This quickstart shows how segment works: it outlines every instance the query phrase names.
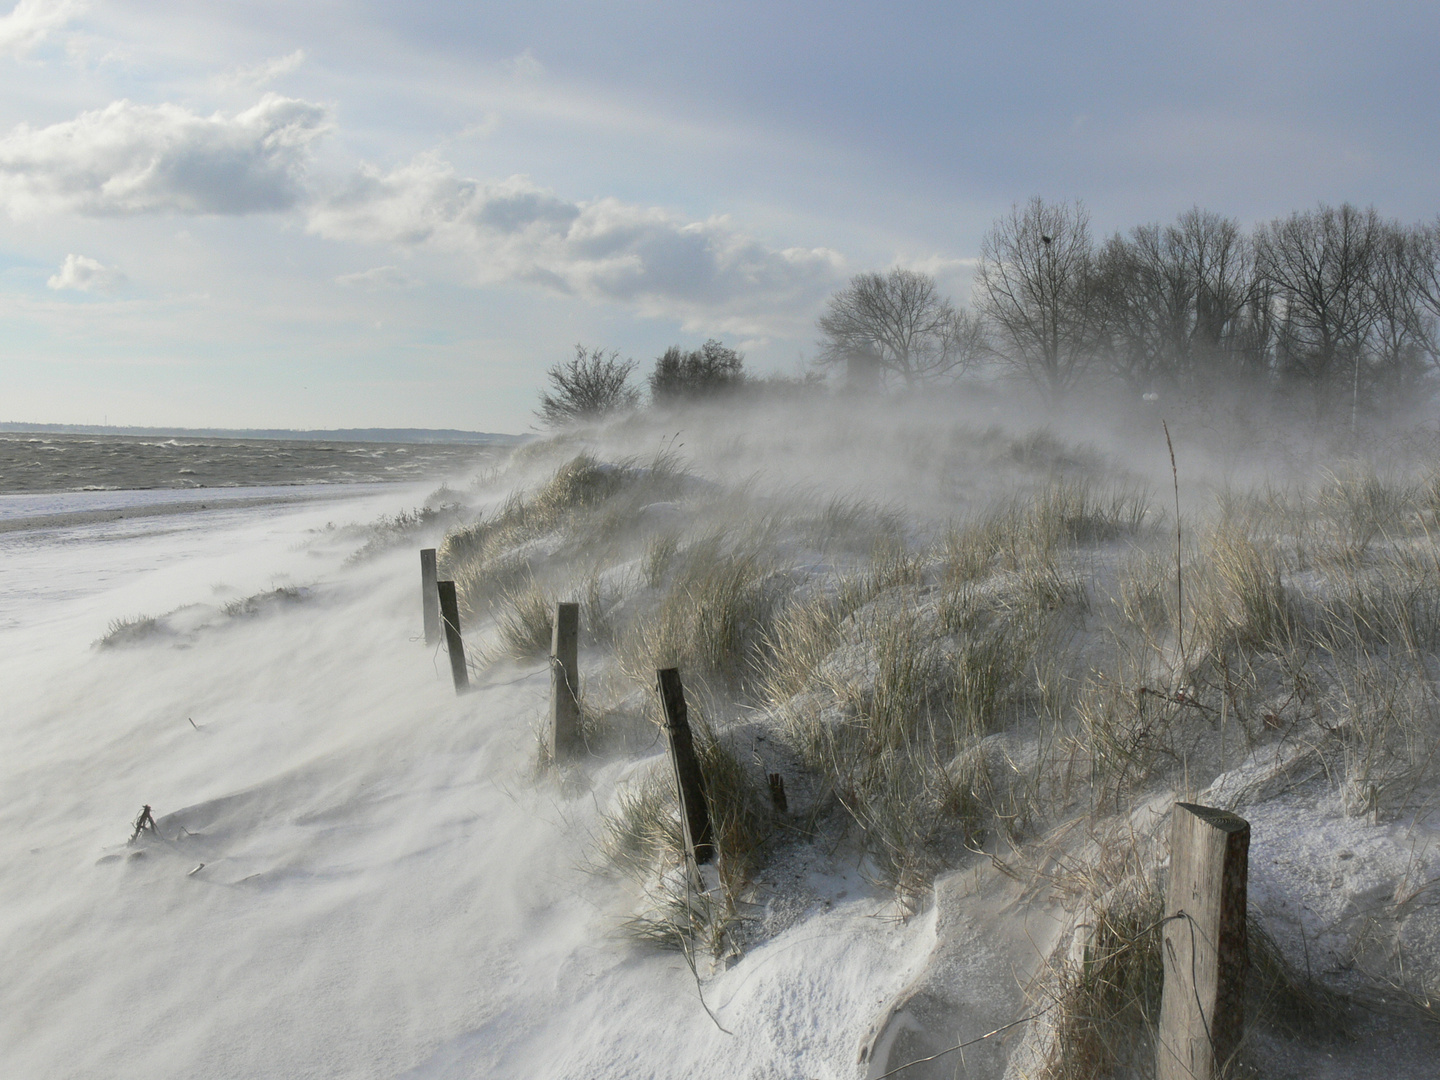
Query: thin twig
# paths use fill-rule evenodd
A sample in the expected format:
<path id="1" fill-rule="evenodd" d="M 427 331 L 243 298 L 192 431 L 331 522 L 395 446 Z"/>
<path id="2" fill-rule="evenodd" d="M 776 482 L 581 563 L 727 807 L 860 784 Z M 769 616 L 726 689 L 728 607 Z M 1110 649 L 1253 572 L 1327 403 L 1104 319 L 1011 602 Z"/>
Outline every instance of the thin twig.
<path id="1" fill-rule="evenodd" d="M 874 1080 L 885 1080 L 896 1075 L 913 1066 L 932 1061 L 946 1055 L 983 1041 L 1019 1025 L 1041 1017 L 1056 1007 L 1053 1004 L 1040 1011 L 995 1029 L 975 1038 L 948 1048 L 930 1056 L 916 1059 L 880 1075 Z"/>
<path id="2" fill-rule="evenodd" d="M 723 1033 L 733 1037 L 733 1032 L 725 1028 L 704 998 L 703 987 L 691 949 L 694 943 L 682 932 L 679 936 L 682 953 L 694 979 L 697 991 L 697 996 L 703 1009 L 718 1029 Z M 685 867 L 687 915 L 690 923 L 689 930 L 693 935 L 697 924 L 693 907 L 691 902 L 693 885 L 700 874 L 698 864 L 693 863 L 688 846 L 685 855 Z"/>
<path id="3" fill-rule="evenodd" d="M 1182 679 L 1186 666 L 1186 658 L 1183 633 L 1183 584 L 1182 561 L 1182 532 L 1179 495 L 1178 490 L 1178 472 L 1172 443 L 1166 422 L 1161 420 L 1168 448 L 1172 470 L 1176 515 L 1176 567 L 1177 589 L 1177 640 L 1181 663 Z"/>

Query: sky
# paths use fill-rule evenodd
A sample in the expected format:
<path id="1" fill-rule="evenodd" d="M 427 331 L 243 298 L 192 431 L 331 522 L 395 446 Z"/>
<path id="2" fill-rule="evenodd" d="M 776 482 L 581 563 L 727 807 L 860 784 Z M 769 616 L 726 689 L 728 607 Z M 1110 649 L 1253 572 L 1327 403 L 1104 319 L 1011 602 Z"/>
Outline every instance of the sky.
<path id="1" fill-rule="evenodd" d="M 982 237 L 996 217 L 1031 197 L 1084 201 L 1098 236 L 1202 206 L 1252 224 L 1322 203 L 1355 202 L 1408 222 L 1440 212 L 1440 99 L 1434 67 L 1440 5 L 1303 3 L 600 3 L 312 0 L 18 0 L 0 0 L 0 421 L 251 427 L 440 427 L 513 432 L 529 430 L 545 371 L 581 343 L 635 358 L 644 371 L 670 343 L 693 347 L 714 336 L 742 350 L 754 372 L 796 373 L 816 352 L 814 322 L 826 299 L 854 274 L 900 265 L 928 272 L 964 303 Z"/>

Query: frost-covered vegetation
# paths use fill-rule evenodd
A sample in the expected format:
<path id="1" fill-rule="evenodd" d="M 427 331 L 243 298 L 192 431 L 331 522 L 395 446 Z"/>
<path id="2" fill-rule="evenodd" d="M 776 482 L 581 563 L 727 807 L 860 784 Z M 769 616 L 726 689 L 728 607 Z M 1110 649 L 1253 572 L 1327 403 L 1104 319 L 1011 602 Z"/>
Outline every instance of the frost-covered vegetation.
<path id="1" fill-rule="evenodd" d="M 1413 418 L 1434 397 L 1440 344 L 1440 221 L 1409 224 L 1383 218 L 1374 208 L 1322 205 L 1246 229 L 1239 221 L 1196 207 L 1168 223 L 1144 223 L 1106 238 L 1093 233 L 1085 207 L 1034 198 L 994 221 L 983 239 L 967 306 L 948 299 L 934 276 L 904 267 L 856 275 L 831 297 L 817 320 L 815 362 L 802 378 L 755 377 L 743 369 L 743 355 L 713 339 L 692 352 L 675 345 L 655 360 L 648 382 L 652 406 L 661 409 L 718 396 L 813 395 L 829 375 L 850 389 L 872 394 L 887 386 L 930 392 L 940 387 L 1006 382 L 1027 387 L 1058 403 L 1078 391 L 1100 391 L 1126 400 L 1221 408 L 1240 398 L 1265 401 L 1278 425 L 1301 415 L 1322 419 L 1344 415 L 1353 436 L 1365 424 L 1399 414 Z M 597 420 L 638 406 L 638 390 L 625 382 L 638 363 L 577 345 L 576 360 L 552 366 L 538 415 L 550 426 Z"/>
<path id="2" fill-rule="evenodd" d="M 478 667 L 544 661 L 556 600 L 582 603 L 584 760 L 542 763 L 542 782 L 583 791 L 589 770 L 633 758 L 597 839 L 608 867 L 634 880 L 636 907 L 627 925 L 637 937 L 726 961 L 765 939 L 775 920 L 752 905 L 768 872 L 814 848 L 851 850 L 866 874 L 889 889 L 902 916 L 926 909 L 936 877 L 956 867 L 997 870 L 1025 897 L 1059 906 L 1074 925 L 1028 988 L 1044 1019 L 1030 1045 L 1036 1073 L 1058 1078 L 1149 1070 L 1159 985 L 1158 917 L 1167 832 L 1154 824 L 1178 795 L 1284 816 L 1296 836 L 1325 814 L 1374 830 L 1403 825 L 1415 843 L 1396 881 L 1318 921 L 1261 868 L 1254 898 L 1251 1058 L 1274 1063 L 1275 1044 L 1374 1030 L 1377 1007 L 1430 1018 L 1440 986 L 1440 954 L 1427 892 L 1440 858 L 1429 846 L 1440 730 L 1435 678 L 1440 668 L 1440 446 L 1425 438 L 1390 441 L 1386 458 L 1300 441 L 1263 484 L 1223 476 L 1205 417 L 1177 425 L 1181 519 L 1157 422 L 1146 459 L 1129 464 L 1042 430 L 1004 429 L 859 405 L 822 415 L 693 413 L 681 443 L 662 440 L 640 420 L 533 443 L 482 485 L 494 508 L 445 535 L 440 574 L 456 579 Z M 673 780 L 661 752 L 655 669 L 678 666 L 688 691 L 720 852 L 718 878 L 699 889 L 686 868 Z M 1295 840 L 1256 829 L 1256 865 Z M 787 807 L 772 803 L 767 776 L 784 777 Z"/>

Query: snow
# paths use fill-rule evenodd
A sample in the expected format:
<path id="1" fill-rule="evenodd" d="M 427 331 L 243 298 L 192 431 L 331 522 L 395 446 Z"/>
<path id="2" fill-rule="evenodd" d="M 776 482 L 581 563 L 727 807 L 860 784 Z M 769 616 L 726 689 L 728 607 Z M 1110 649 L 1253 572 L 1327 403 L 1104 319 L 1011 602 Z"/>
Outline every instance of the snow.
<path id="1" fill-rule="evenodd" d="M 497 1077 L 862 1076 L 856 1055 L 865 1032 L 933 947 L 933 921 L 879 918 L 885 899 L 839 871 L 814 883 L 833 894 L 804 918 L 698 985 L 682 957 L 629 943 L 616 932 L 634 900 L 621 883 L 590 871 L 599 809 L 622 766 L 595 766 L 591 792 L 565 795 L 533 772 L 545 679 L 495 679 L 457 700 L 444 661 L 421 645 L 416 542 L 354 565 L 355 537 L 326 523 L 369 520 L 422 502 L 426 490 L 388 486 L 314 504 L 254 505 L 0 533 L 0 971 L 0 1055 L 6 1077 Z M 63 507 L 8 498 L 0 513 L 39 515 L 78 509 L 143 508 L 194 492 L 70 494 Z M 92 647 L 113 619 L 170 613 L 181 631 L 106 650 Z M 247 618 L 226 617 L 223 602 L 283 586 L 306 586 L 306 599 Z M 141 803 L 153 806 L 160 834 L 125 843 Z"/>
<path id="2" fill-rule="evenodd" d="M 94 490 L 36 493 L 0 494 L 0 522 L 53 515 L 108 511 L 150 509 L 161 507 L 221 506 L 245 500 L 330 497 L 352 500 L 358 495 L 386 491 L 393 485 L 376 483 L 361 485 L 253 486 L 249 487 L 193 489 Z"/>

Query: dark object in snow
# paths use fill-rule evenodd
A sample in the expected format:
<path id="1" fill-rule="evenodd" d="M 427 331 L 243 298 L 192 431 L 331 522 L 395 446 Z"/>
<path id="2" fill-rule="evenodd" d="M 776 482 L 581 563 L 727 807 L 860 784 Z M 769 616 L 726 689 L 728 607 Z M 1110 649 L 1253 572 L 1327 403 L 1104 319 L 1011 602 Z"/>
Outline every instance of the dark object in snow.
<path id="1" fill-rule="evenodd" d="M 769 788 L 773 807 L 776 813 L 783 815 L 788 813 L 788 803 L 785 791 L 783 776 L 778 773 L 768 774 Z"/>
<path id="2" fill-rule="evenodd" d="M 665 719 L 665 729 L 676 780 L 686 845 L 697 865 L 707 864 L 715 860 L 715 851 L 703 780 L 688 720 L 688 711 L 678 668 L 657 670 L 657 678 Z"/>
<path id="3" fill-rule="evenodd" d="M 133 823 L 134 830 L 129 842 L 133 843 L 142 831 L 148 830 L 158 835 L 158 827 L 152 815 L 152 807 L 146 803 Z"/>
<path id="4" fill-rule="evenodd" d="M 1242 1035 L 1246 977 L 1249 959 L 1246 921 L 1249 823 L 1233 813 L 1196 804 L 1175 803 L 1172 820 L 1170 876 L 1162 934 L 1163 988 L 1157 1055 L 1157 1080 L 1218 1080 L 1228 1074 Z"/>
<path id="5" fill-rule="evenodd" d="M 578 696 L 578 646 L 579 604 L 572 602 L 557 603 L 552 627 L 551 668 L 551 707 L 550 748 L 552 760 L 556 762 L 576 756 L 582 745 Z"/>
<path id="6" fill-rule="evenodd" d="M 455 691 L 457 695 L 465 694 L 470 688 L 461 633 L 455 583 L 451 581 L 441 581 L 436 583 Z"/>

